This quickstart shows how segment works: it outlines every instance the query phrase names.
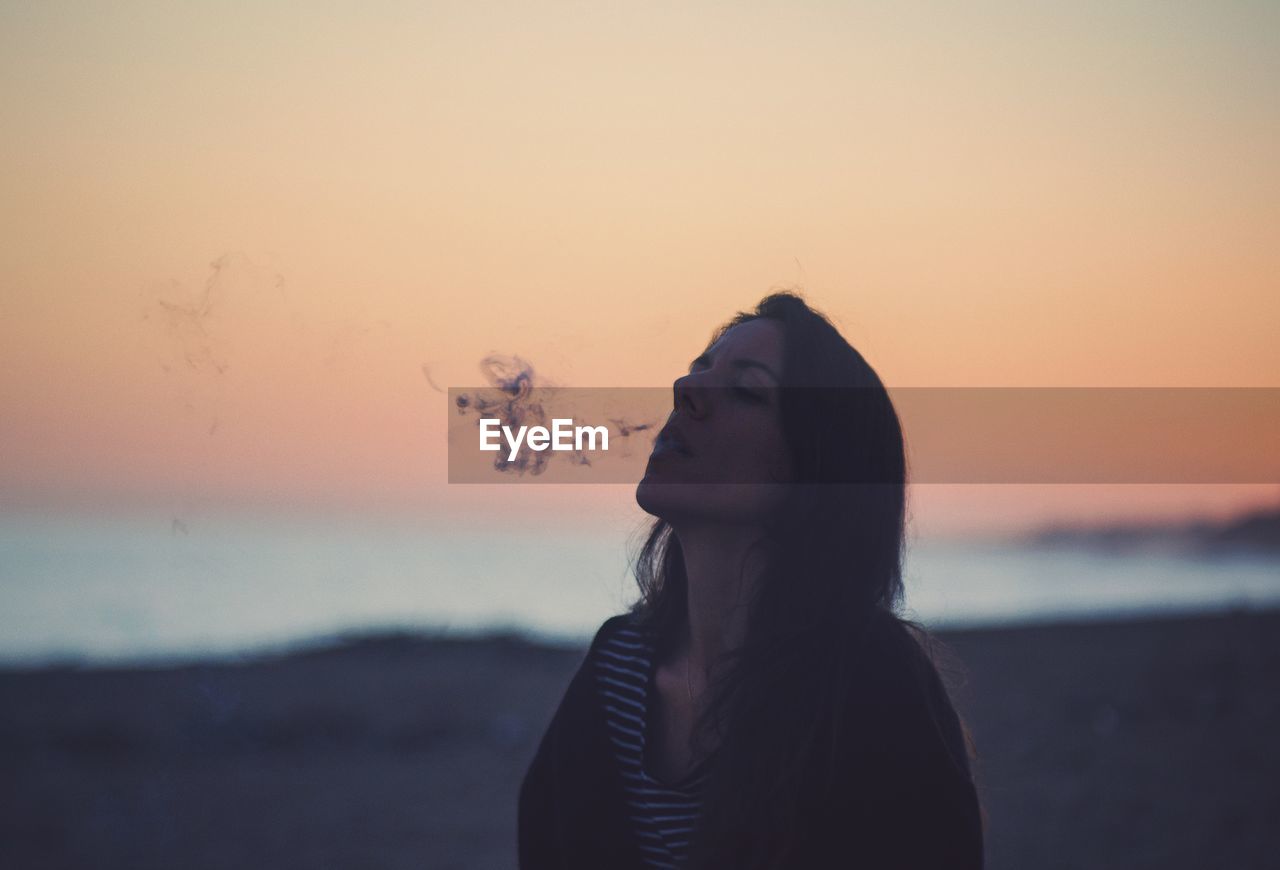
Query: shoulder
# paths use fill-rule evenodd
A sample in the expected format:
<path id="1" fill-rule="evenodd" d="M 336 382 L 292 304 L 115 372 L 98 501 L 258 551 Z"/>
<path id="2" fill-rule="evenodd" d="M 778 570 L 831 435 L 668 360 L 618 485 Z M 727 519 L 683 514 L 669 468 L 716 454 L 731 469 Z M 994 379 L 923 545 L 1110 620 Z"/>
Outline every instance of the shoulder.
<path id="1" fill-rule="evenodd" d="M 595 656 L 601 649 L 610 644 L 639 638 L 641 634 L 641 627 L 638 617 L 630 612 L 625 612 L 606 619 L 597 630 L 588 649 L 588 658 Z"/>
<path id="2" fill-rule="evenodd" d="M 867 724 L 875 731 L 876 742 L 887 752 L 895 752 L 921 763 L 928 760 L 963 780 L 970 779 L 969 741 L 939 666 L 940 648 L 931 636 L 916 627 L 886 615 L 871 624 L 859 659 L 858 678 L 852 688 L 858 708 L 878 711 Z"/>
<path id="3" fill-rule="evenodd" d="M 904 702 L 918 704 L 944 703 L 950 707 L 950 698 L 938 666 L 940 647 L 935 639 L 923 629 L 888 615 L 883 615 L 872 621 L 866 633 L 865 646 L 860 659 L 866 664 L 866 671 L 875 677 L 877 682 L 890 689 Z"/>
<path id="4" fill-rule="evenodd" d="M 524 868 L 549 868 L 590 863 L 596 866 L 620 866 L 613 858 L 619 843 L 625 842 L 613 809 L 619 802 L 600 798 L 617 787 L 611 746 L 597 692 L 595 653 L 631 624 L 626 614 L 609 618 L 600 625 L 559 702 L 522 781 L 518 795 L 517 822 L 519 867 Z M 584 850 L 605 856 L 601 860 L 583 861 Z"/>
<path id="5" fill-rule="evenodd" d="M 869 628 L 862 646 L 846 710 L 852 714 L 843 735 L 841 774 L 846 785 L 835 802 L 840 809 L 861 820 L 859 829 L 869 854 L 885 859 L 884 866 L 977 868 L 982 866 L 983 836 L 980 806 L 970 764 L 970 743 L 936 663 L 929 635 L 888 616 Z"/>
<path id="6" fill-rule="evenodd" d="M 597 630 L 593 644 L 604 638 L 611 636 L 620 631 L 635 630 L 638 626 L 638 618 L 628 611 L 607 618 Z"/>
<path id="7" fill-rule="evenodd" d="M 594 726 L 598 706 L 596 692 L 598 668 L 596 663 L 602 655 L 601 651 L 609 648 L 621 634 L 634 628 L 633 618 L 628 614 L 619 614 L 606 619 L 597 629 L 566 687 L 544 737 L 544 743 L 554 742 L 566 730 L 581 734 L 582 729 L 591 730 Z"/>
<path id="8" fill-rule="evenodd" d="M 620 614 L 607 619 L 600 625 L 564 691 L 543 739 L 549 751 L 558 746 L 572 753 L 578 752 L 586 736 L 601 731 L 604 724 L 600 700 L 601 682 L 618 675 L 603 673 L 604 664 L 612 663 L 610 656 L 621 649 L 617 644 L 626 643 L 627 634 L 635 631 L 637 627 L 631 614 Z"/>

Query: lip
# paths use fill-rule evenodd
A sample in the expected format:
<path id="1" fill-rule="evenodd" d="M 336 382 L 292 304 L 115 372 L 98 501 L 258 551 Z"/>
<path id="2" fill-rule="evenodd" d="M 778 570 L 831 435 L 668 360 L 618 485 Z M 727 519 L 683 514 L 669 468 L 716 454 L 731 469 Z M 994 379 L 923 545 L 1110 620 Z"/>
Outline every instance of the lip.
<path id="1" fill-rule="evenodd" d="M 653 454 L 672 452 L 691 457 L 693 453 L 683 435 L 673 426 L 668 425 L 662 429 L 654 443 Z"/>

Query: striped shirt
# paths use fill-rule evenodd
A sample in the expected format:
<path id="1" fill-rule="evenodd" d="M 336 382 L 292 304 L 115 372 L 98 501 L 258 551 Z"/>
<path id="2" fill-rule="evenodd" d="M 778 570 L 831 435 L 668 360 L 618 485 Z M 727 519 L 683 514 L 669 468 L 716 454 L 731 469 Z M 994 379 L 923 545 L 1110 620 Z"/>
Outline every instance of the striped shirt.
<path id="1" fill-rule="evenodd" d="M 629 817 L 647 865 L 658 868 L 677 868 L 683 864 L 700 804 L 700 795 L 707 776 L 704 759 L 682 782 L 666 784 L 649 775 L 645 766 L 645 746 L 649 704 L 654 680 L 654 641 L 649 632 L 623 625 L 613 630 L 598 646 L 595 663 L 595 676 L 604 709 L 609 738 L 622 776 Z"/>

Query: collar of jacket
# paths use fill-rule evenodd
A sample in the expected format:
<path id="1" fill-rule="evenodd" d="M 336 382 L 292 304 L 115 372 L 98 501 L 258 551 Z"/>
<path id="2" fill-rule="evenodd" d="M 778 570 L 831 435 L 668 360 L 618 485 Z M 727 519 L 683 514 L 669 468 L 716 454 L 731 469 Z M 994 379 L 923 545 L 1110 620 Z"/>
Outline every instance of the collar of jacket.
<path id="1" fill-rule="evenodd" d="M 518 857 L 520 870 L 641 870 L 645 867 L 635 833 L 626 814 L 623 784 L 607 735 L 603 709 L 598 699 L 593 674 L 594 652 L 602 637 L 623 617 L 611 617 L 601 627 L 571 681 L 543 737 L 521 785 L 518 801 Z"/>

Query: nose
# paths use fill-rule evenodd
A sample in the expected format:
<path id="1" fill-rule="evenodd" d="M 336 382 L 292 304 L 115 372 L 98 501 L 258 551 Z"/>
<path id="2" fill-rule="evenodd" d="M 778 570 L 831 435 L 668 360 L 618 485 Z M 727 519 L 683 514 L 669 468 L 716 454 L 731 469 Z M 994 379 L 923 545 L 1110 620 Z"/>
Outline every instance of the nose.
<path id="1" fill-rule="evenodd" d="M 692 374 L 687 374 L 676 379 L 673 385 L 674 393 L 674 406 L 677 411 L 683 408 L 690 417 L 699 418 L 704 417 L 709 408 L 709 398 L 707 392 L 697 384 L 696 379 Z"/>

